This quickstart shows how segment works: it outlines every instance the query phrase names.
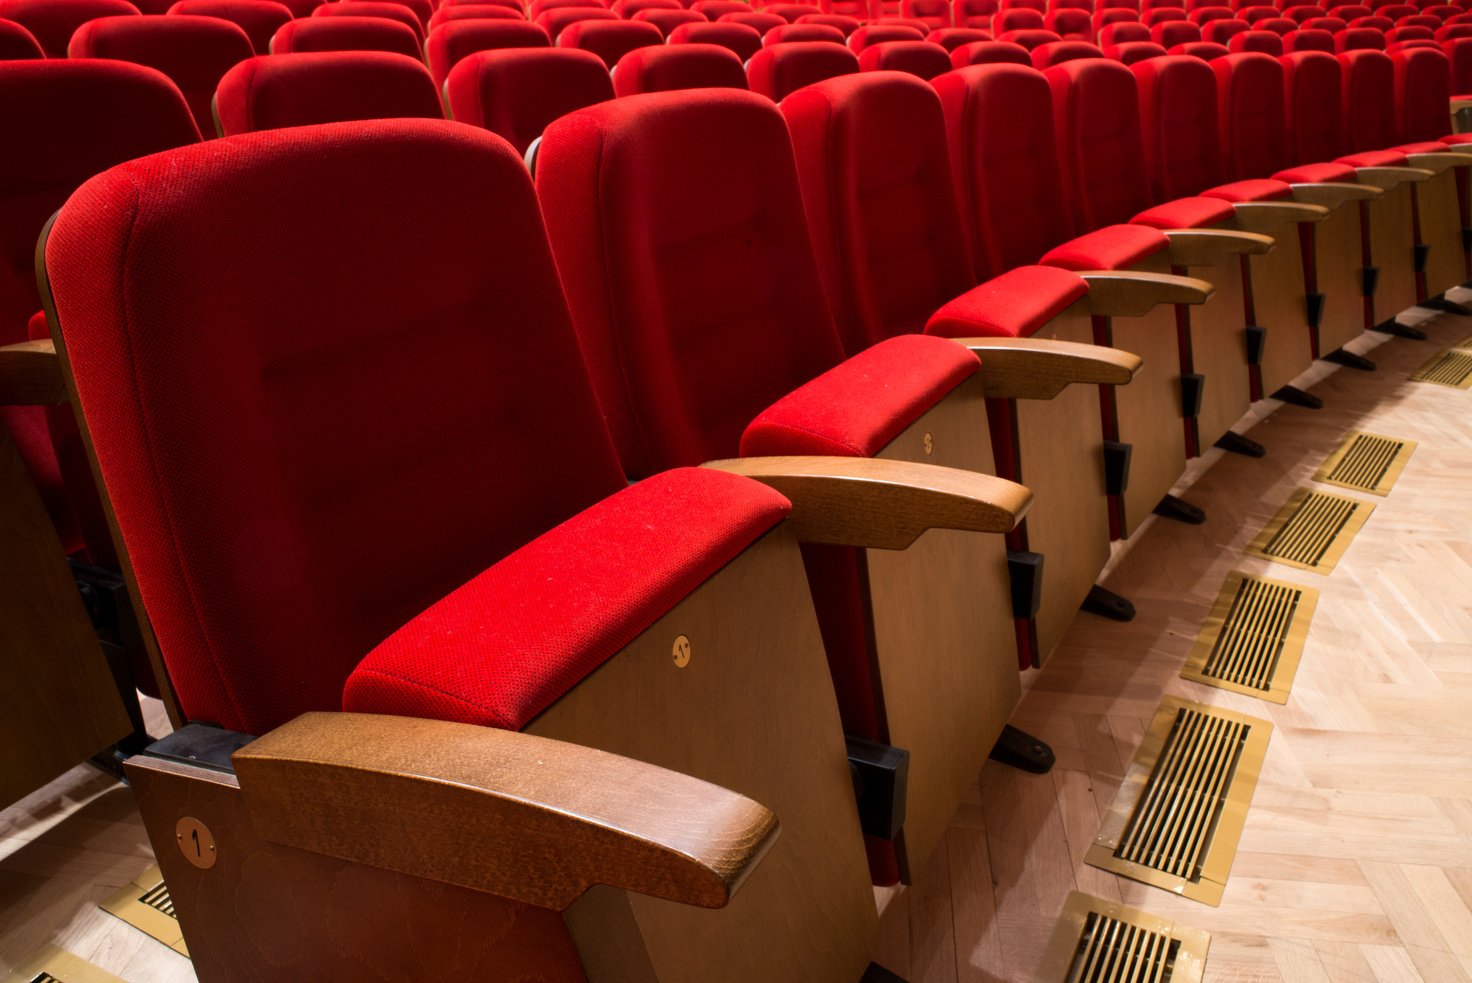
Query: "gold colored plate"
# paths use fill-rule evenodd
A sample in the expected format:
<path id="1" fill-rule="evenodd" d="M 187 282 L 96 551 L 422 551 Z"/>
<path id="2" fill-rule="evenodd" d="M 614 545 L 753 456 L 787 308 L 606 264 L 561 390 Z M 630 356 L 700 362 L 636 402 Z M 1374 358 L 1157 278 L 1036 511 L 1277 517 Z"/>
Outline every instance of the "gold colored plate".
<path id="1" fill-rule="evenodd" d="M 1472 387 L 1472 351 L 1452 349 L 1438 353 L 1409 376 L 1410 380 L 1430 383 L 1465 390 Z"/>
<path id="2" fill-rule="evenodd" d="M 188 951 L 159 867 L 151 867 L 102 903 L 102 908 L 187 957 Z"/>
<path id="3" fill-rule="evenodd" d="M 1037 975 L 1038 983 L 1110 983 L 1127 980 L 1151 981 L 1168 979 L 1173 983 L 1201 983 L 1211 936 L 1206 932 L 1184 926 L 1140 910 L 1075 891 L 1069 895 Z"/>
<path id="4" fill-rule="evenodd" d="M 0 983 L 125 983 L 120 978 L 65 950 L 52 946 L 47 947 L 21 963 L 14 971 L 0 978 Z"/>
<path id="5" fill-rule="evenodd" d="M 1280 563 L 1319 573 L 1327 573 L 1333 569 L 1374 509 L 1374 504 L 1351 498 L 1307 489 L 1297 489 L 1289 500 L 1246 549 L 1247 553 Z"/>
<path id="6" fill-rule="evenodd" d="M 1233 571 L 1228 577 L 1180 673 L 1182 678 L 1285 705 L 1301 660 L 1309 625 L 1320 593 L 1316 589 Z"/>
<path id="7" fill-rule="evenodd" d="M 1214 906 L 1219 906 L 1273 729 L 1271 722 L 1175 697 L 1164 698 L 1085 859 L 1090 865 Z"/>
<path id="8" fill-rule="evenodd" d="M 1413 441 L 1361 431 L 1351 431 L 1329 456 L 1315 474 L 1313 480 L 1382 496 L 1386 495 L 1400 476 L 1418 445 Z"/>

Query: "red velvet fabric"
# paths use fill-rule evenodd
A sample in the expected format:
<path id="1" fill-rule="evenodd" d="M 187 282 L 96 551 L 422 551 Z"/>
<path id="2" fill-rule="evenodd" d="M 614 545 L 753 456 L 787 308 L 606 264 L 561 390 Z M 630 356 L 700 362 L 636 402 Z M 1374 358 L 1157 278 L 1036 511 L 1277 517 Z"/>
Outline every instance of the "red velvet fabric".
<path id="1" fill-rule="evenodd" d="M 1170 21 L 1163 23 L 1157 24 L 1152 27 L 1152 41 L 1168 49 L 1176 45 L 1203 41 L 1203 34 L 1201 28 L 1187 21 Z"/>
<path id="2" fill-rule="evenodd" d="M 1383 151 L 1367 151 L 1355 154 L 1351 154 L 1338 158 L 1337 162 L 1356 168 L 1367 167 L 1395 167 L 1408 166 L 1409 162 L 1405 154 L 1392 150 Z"/>
<path id="3" fill-rule="evenodd" d="M 1045 30 L 1017 30 L 1015 31 L 999 32 L 997 36 L 999 41 L 1016 44 L 1030 51 L 1040 46 L 1061 41 L 1061 37 L 1053 32 Z"/>
<path id="4" fill-rule="evenodd" d="M 1111 46 L 1104 51 L 1106 56 L 1125 65 L 1129 66 L 1155 58 L 1166 57 L 1167 53 L 1165 48 L 1152 42 L 1129 42 L 1122 44 Z"/>
<path id="5" fill-rule="evenodd" d="M 1254 29 L 1252 25 L 1245 21 L 1234 19 L 1213 21 L 1203 25 L 1200 40 L 1226 45 L 1232 50 L 1230 46 L 1231 39 L 1241 34 L 1250 32 Z"/>
<path id="6" fill-rule="evenodd" d="M 1452 94 L 1450 62 L 1440 49 L 1423 49 L 1399 50 L 1390 55 L 1394 68 L 1395 92 L 1395 106 L 1398 112 L 1398 142 L 1412 142 L 1435 140 L 1446 132 L 1448 117 L 1448 105 Z"/>
<path id="7" fill-rule="evenodd" d="M 1040 70 L 1067 61 L 1092 58 L 1097 59 L 1105 58 L 1103 51 L 1092 43 L 1066 40 L 1043 45 L 1031 51 L 1032 64 Z"/>
<path id="8" fill-rule="evenodd" d="M 386 0 L 407 8 L 415 14 L 419 21 L 421 28 L 427 30 L 427 24 L 435 9 L 436 5 L 432 0 Z"/>
<path id="9" fill-rule="evenodd" d="M 575 110 L 614 98 L 613 86 L 606 64 L 594 53 L 572 49 L 525 49 L 481 51 L 466 56 L 451 70 L 444 88 L 452 119 L 490 130 L 524 153 L 552 121 Z"/>
<path id="10" fill-rule="evenodd" d="M 294 18 L 291 9 L 273 0 L 179 0 L 169 8 L 169 14 L 218 17 L 236 24 L 248 35 L 256 54 L 268 54 L 271 37 L 281 26 Z"/>
<path id="11" fill-rule="evenodd" d="M 1212 226 L 1229 221 L 1234 217 L 1235 211 L 1220 198 L 1213 196 L 1208 191 L 1199 196 L 1178 198 L 1142 211 L 1131 218 L 1131 223 L 1149 225 L 1161 230 L 1197 228 Z"/>
<path id="12" fill-rule="evenodd" d="M 1341 68 L 1341 106 L 1344 123 L 1344 150 L 1351 154 L 1381 150 L 1400 142 L 1394 78 L 1395 70 L 1391 58 L 1382 52 L 1365 50 L 1345 53 L 1339 56 Z"/>
<path id="13" fill-rule="evenodd" d="M 556 45 L 560 48 L 572 48 L 594 52 L 611 68 L 616 65 L 623 56 L 640 47 L 664 44 L 664 38 L 658 29 L 650 24 L 633 21 L 591 21 L 585 20 L 570 25 L 556 36 Z"/>
<path id="14" fill-rule="evenodd" d="M 1099 44 L 1103 46 L 1118 45 L 1133 42 L 1151 42 L 1151 30 L 1138 22 L 1113 23 L 1099 31 Z"/>
<path id="15" fill-rule="evenodd" d="M 854 17 L 828 13 L 809 14 L 799 17 L 795 23 L 800 24 L 815 24 L 834 27 L 840 30 L 845 38 L 863 25 L 861 21 Z"/>
<path id="16" fill-rule="evenodd" d="M 1173 46 L 1167 53 L 1173 56 L 1183 56 L 1194 57 L 1206 61 L 1212 61 L 1230 54 L 1229 50 L 1223 45 L 1207 42 L 1198 42 Z"/>
<path id="17" fill-rule="evenodd" d="M 693 23 L 709 23 L 709 19 L 702 14 L 691 10 L 650 9 L 640 11 L 633 16 L 632 20 L 654 24 L 666 38 L 678 26 Z"/>
<path id="18" fill-rule="evenodd" d="M 1028 50 L 1020 45 L 1005 41 L 986 41 L 963 44 L 952 51 L 951 58 L 953 68 L 959 69 L 974 66 L 994 64 L 1013 64 L 1031 67 L 1031 56 Z"/>
<path id="19" fill-rule="evenodd" d="M 890 338 L 851 357 L 763 410 L 744 431 L 740 442 L 741 456 L 834 456 L 867 458 L 874 457 L 916 420 L 936 405 L 951 391 L 980 369 L 980 361 L 969 350 L 946 340 L 917 334 Z"/>
<path id="20" fill-rule="evenodd" d="M 768 98 L 726 89 L 657 93 L 619 99 L 564 116 L 548 127 L 535 161 L 536 182 L 548 229 L 584 352 L 621 459 L 630 476 L 642 477 L 667 468 L 735 455 L 744 428 L 761 410 L 842 360 L 842 350 L 822 292 L 804 221 L 790 143 L 781 116 Z"/>
<path id="21" fill-rule="evenodd" d="M 1332 160 L 1343 152 L 1343 119 L 1340 106 L 1341 72 L 1338 59 L 1327 53 L 1316 51 L 1301 51 L 1284 56 L 1280 61 L 1284 75 L 1285 107 L 1289 160 L 1300 165 L 1311 165 Z M 1339 180 L 1335 178 L 1322 178 L 1318 180 Z"/>
<path id="22" fill-rule="evenodd" d="M 29 30 L 17 22 L 6 20 L 0 20 L 0 61 L 39 59 L 46 57 L 39 43 Z"/>
<path id="23" fill-rule="evenodd" d="M 667 39 L 668 44 L 696 43 L 715 44 L 728 48 L 745 64 L 762 48 L 761 35 L 756 29 L 745 25 L 729 23 L 689 24 L 677 27 L 670 32 Z"/>
<path id="24" fill-rule="evenodd" d="M 1231 180 L 1262 178 L 1277 172 L 1292 163 L 1288 153 L 1284 103 L 1284 72 L 1279 60 L 1260 53 L 1239 53 L 1215 60 L 1210 63 L 1217 76 L 1219 124 L 1227 178 Z"/>
<path id="25" fill-rule="evenodd" d="M 717 18 L 718 22 L 744 25 L 753 28 L 759 36 L 772 28 L 787 23 L 784 18 L 761 12 L 726 13 Z"/>
<path id="26" fill-rule="evenodd" d="M 916 28 L 903 25 L 867 25 L 856 30 L 848 37 L 847 44 L 856 55 L 860 55 L 867 46 L 890 41 L 923 40 L 926 33 Z"/>
<path id="27" fill-rule="evenodd" d="M 344 16 L 351 17 L 372 17 L 395 21 L 409 27 L 414 34 L 418 43 L 422 45 L 425 35 L 425 26 L 412 9 L 390 0 L 335 0 L 314 9 L 311 16 L 315 18 Z"/>
<path id="28" fill-rule="evenodd" d="M 257 130 L 359 120 L 401 118 L 442 119 L 441 102 L 434 82 L 423 63 L 401 55 L 385 52 L 326 52 L 256 57 L 237 64 L 222 78 L 216 96 L 216 110 L 223 134 L 228 136 Z"/>
<path id="29" fill-rule="evenodd" d="M 949 0 L 901 0 L 900 7 L 901 16 L 912 19 L 925 21 L 932 30 L 949 28 L 952 24 L 952 14 Z"/>
<path id="30" fill-rule="evenodd" d="M 927 80 L 951 70 L 950 54 L 939 45 L 926 41 L 894 41 L 868 45 L 859 56 L 860 71 L 899 71 Z"/>
<path id="31" fill-rule="evenodd" d="M 475 52 L 513 48 L 546 48 L 551 46 L 551 40 L 544 29 L 538 25 L 523 21 L 481 20 L 468 20 L 440 24 L 431 30 L 425 46 L 429 71 L 437 89 L 442 89 L 451 71 L 460 60 Z"/>
<path id="32" fill-rule="evenodd" d="M 793 23 L 780 26 L 765 32 L 762 38 L 763 47 L 788 42 L 809 42 L 824 41 L 841 44 L 845 43 L 846 36 L 837 28 L 822 25 Z"/>
<path id="33" fill-rule="evenodd" d="M 377 17 L 311 17 L 295 20 L 282 26 L 272 39 L 271 54 L 332 51 L 386 51 L 414 58 L 422 57 L 420 43 L 411 28 L 405 24 Z"/>
<path id="34" fill-rule="evenodd" d="M 998 36 L 1006 32 L 1024 30 L 1045 30 L 1045 20 L 1043 14 L 1037 11 L 1021 8 L 1000 11 L 992 17 L 991 31 Z"/>
<path id="35" fill-rule="evenodd" d="M 1383 51 L 1387 43 L 1383 32 L 1373 28 L 1361 27 L 1351 27 L 1336 34 L 1336 52 L 1341 53 L 1359 50 L 1376 50 Z"/>
<path id="36" fill-rule="evenodd" d="M 747 65 L 746 71 L 750 89 L 775 101 L 781 101 L 794 91 L 822 80 L 859 72 L 858 58 L 846 47 L 825 42 L 797 42 L 762 49 L 753 55 Z"/>
<path id="37" fill-rule="evenodd" d="M 1132 67 L 1138 94 L 1144 157 L 1153 196 L 1158 202 L 1196 194 L 1221 181 L 1222 158 L 1217 117 L 1215 72 L 1202 60 L 1184 56 L 1168 56 L 1138 63 Z"/>
<path id="38" fill-rule="evenodd" d="M 420 612 L 525 543 L 625 485 L 576 347 L 525 164 L 505 142 L 472 128 L 437 121 L 392 120 L 262 131 L 128 162 L 89 181 L 63 207 L 45 246 L 46 265 L 82 406 L 141 593 L 187 717 L 260 734 L 306 711 L 339 708 L 345 679 L 365 654 Z M 425 160 L 434 160 L 436 181 L 424 181 Z M 364 249 L 387 240 L 413 248 Z"/>
<path id="39" fill-rule="evenodd" d="M 1077 41 L 1092 44 L 1094 37 L 1092 27 L 1092 17 L 1089 12 L 1074 9 L 1051 10 L 1045 17 L 1045 28 L 1059 35 L 1066 41 Z"/>
<path id="40" fill-rule="evenodd" d="M 759 483 L 708 469 L 688 468 L 657 475 L 611 495 L 526 544 L 418 614 L 369 652 L 347 678 L 342 697 L 343 710 L 456 721 L 513 730 L 520 730 L 789 514 L 790 504 L 781 495 Z"/>
<path id="41" fill-rule="evenodd" d="M 547 10 L 534 18 L 534 22 L 543 28 L 555 42 L 563 30 L 575 23 L 591 20 L 600 20 L 615 21 L 620 19 L 617 14 L 605 8 L 595 7 L 561 7 Z"/>
<path id="42" fill-rule="evenodd" d="M 75 30 L 88 21 L 102 17 L 139 14 L 138 8 L 125 0 L 0 0 L 0 18 L 18 23 L 27 29 L 41 46 L 47 58 L 68 58 L 68 45 Z"/>
<path id="43" fill-rule="evenodd" d="M 1317 163 L 1288 168 L 1278 172 L 1272 177 L 1276 180 L 1291 184 L 1300 183 L 1337 182 L 1355 183 L 1356 179 L 1354 167 L 1335 163 Z"/>
<path id="44" fill-rule="evenodd" d="M 1212 21 L 1225 20 L 1237 20 L 1236 16 L 1230 7 L 1211 5 L 1209 6 L 1198 6 L 1188 12 L 1187 19 L 1200 26 Z"/>
<path id="45" fill-rule="evenodd" d="M 991 33 L 986 30 L 971 28 L 947 28 L 930 32 L 926 39 L 939 44 L 949 52 L 965 44 L 993 40 Z"/>
<path id="46" fill-rule="evenodd" d="M 742 0 L 697 0 L 690 8 L 704 14 L 714 20 L 727 13 L 744 12 L 752 10 L 751 6 Z"/>
<path id="47" fill-rule="evenodd" d="M 1233 36 L 1228 43 L 1229 52 L 1258 52 L 1279 58 L 1284 52 L 1283 40 L 1279 35 L 1269 31 L 1248 31 Z"/>
<path id="48" fill-rule="evenodd" d="M 498 20 L 521 22 L 527 20 L 520 11 L 502 6 L 487 4 L 463 4 L 452 6 L 445 6 L 436 11 L 429 21 L 427 27 L 430 36 L 435 29 L 445 23 L 460 20 Z"/>
<path id="49" fill-rule="evenodd" d="M 798 17 L 813 14 L 819 14 L 823 12 L 821 7 L 817 5 L 790 3 L 781 3 L 777 4 L 768 4 L 762 7 L 763 12 L 781 16 L 790 23 L 794 23 Z"/>
<path id="50" fill-rule="evenodd" d="M 181 15 L 164 17 L 105 17 L 87 22 L 74 33 L 69 46 L 69 57 L 113 59 L 141 64 L 163 72 L 178 86 L 194 115 L 200 131 L 211 138 L 215 133 L 211 104 L 216 87 L 227 70 L 255 54 L 248 35 L 235 23 L 210 16 Z"/>
<path id="51" fill-rule="evenodd" d="M 642 93 L 697 88 L 747 88 L 746 74 L 738 57 L 727 48 L 716 45 L 685 44 L 681 45 L 638 48 L 626 55 L 613 73 L 613 82 L 616 95 L 622 97 Z"/>
<path id="52" fill-rule="evenodd" d="M 1067 271 L 1049 266 L 1023 266 L 1006 272 L 985 282 L 942 305 L 928 320 L 925 330 L 927 334 L 945 337 L 1030 337 L 1064 310 L 1087 294 L 1087 282 Z"/>
<path id="53" fill-rule="evenodd" d="M 1133 224 L 1114 224 L 1076 237 L 1051 250 L 1042 257 L 1043 264 L 1070 270 L 1112 270 L 1129 268 L 1168 246 L 1168 240 L 1158 228 Z"/>

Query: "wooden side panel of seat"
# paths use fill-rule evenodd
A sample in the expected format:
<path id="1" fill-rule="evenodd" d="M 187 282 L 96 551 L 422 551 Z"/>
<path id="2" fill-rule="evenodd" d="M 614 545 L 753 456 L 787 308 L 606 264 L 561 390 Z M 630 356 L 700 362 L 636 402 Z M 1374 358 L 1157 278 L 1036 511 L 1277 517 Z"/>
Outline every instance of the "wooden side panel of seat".
<path id="1" fill-rule="evenodd" d="M 1465 281 L 1461 240 L 1461 226 L 1456 185 L 1456 168 L 1449 168 L 1427 181 L 1413 186 L 1418 210 L 1420 239 L 1428 251 L 1425 273 L 1426 293 L 1433 296 Z"/>
<path id="2" fill-rule="evenodd" d="M 1391 319 L 1415 304 L 1418 298 L 1414 266 L 1414 251 L 1413 190 L 1408 182 L 1387 190 L 1383 197 L 1365 203 L 1369 224 L 1369 263 L 1379 269 L 1377 289 L 1373 298 L 1373 323 L 1379 324 Z"/>
<path id="3" fill-rule="evenodd" d="M 1326 220 L 1312 225 L 1318 293 L 1324 296 L 1323 314 L 1316 330 L 1316 354 L 1322 356 L 1334 351 L 1362 333 L 1365 328 L 1363 296 L 1363 221 L 1360 208 L 1352 201 L 1331 210 Z"/>
<path id="4" fill-rule="evenodd" d="M 1178 271 L 1210 282 L 1217 288 L 1205 304 L 1187 307 L 1193 371 L 1205 377 L 1201 408 L 1196 421 L 1198 449 L 1208 449 L 1234 425 L 1249 408 L 1251 400 L 1250 371 L 1247 359 L 1246 310 L 1240 257 L 1234 255 L 1215 265 L 1188 268 Z"/>
<path id="5" fill-rule="evenodd" d="M 1270 395 L 1288 383 L 1311 364 L 1312 358 L 1307 318 L 1307 293 L 1301 250 L 1297 241 L 1297 228 L 1289 224 L 1276 234 L 1279 246 L 1267 254 L 1250 256 L 1249 263 L 1253 294 L 1253 322 L 1265 330 L 1259 369 L 1262 395 Z"/>

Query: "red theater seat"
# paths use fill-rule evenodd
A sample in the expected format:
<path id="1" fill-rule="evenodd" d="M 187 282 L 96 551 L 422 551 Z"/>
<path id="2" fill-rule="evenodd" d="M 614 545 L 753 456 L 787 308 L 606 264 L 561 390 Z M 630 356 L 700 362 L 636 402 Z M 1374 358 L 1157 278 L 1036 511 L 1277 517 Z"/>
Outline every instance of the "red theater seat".
<path id="1" fill-rule="evenodd" d="M 1166 56 L 1167 52 L 1165 48 L 1153 42 L 1130 42 L 1109 47 L 1105 51 L 1107 57 L 1127 65 L 1152 58 Z"/>
<path id="2" fill-rule="evenodd" d="M 972 27 L 990 30 L 992 26 L 992 18 L 998 9 L 996 0 L 953 0 L 953 14 L 956 27 Z"/>
<path id="3" fill-rule="evenodd" d="M 998 41 L 1016 44 L 1030 51 L 1040 46 L 1057 42 L 1062 40 L 1056 33 L 1044 30 L 1020 30 L 1006 32 L 998 35 Z"/>
<path id="4" fill-rule="evenodd" d="M 553 120 L 588 105 L 614 98 L 614 91 L 607 64 L 595 53 L 573 49 L 503 49 L 469 54 L 451 69 L 444 88 L 451 119 L 491 130 L 523 154 Z"/>
<path id="5" fill-rule="evenodd" d="M 1284 37 L 1284 53 L 1289 54 L 1307 51 L 1314 51 L 1331 54 L 1335 53 L 1335 37 L 1327 31 L 1306 29 L 1290 33 Z"/>
<path id="6" fill-rule="evenodd" d="M 822 7 L 815 5 L 791 3 L 767 4 L 761 8 L 762 12 L 782 17 L 789 23 L 794 23 L 799 17 L 803 16 L 823 13 Z"/>
<path id="7" fill-rule="evenodd" d="M 425 31 L 424 24 L 413 10 L 398 3 L 387 0 L 333 0 L 314 9 L 311 16 L 314 18 L 331 17 L 371 17 L 394 21 L 405 25 L 414 32 L 417 42 L 422 45 Z"/>
<path id="8" fill-rule="evenodd" d="M 857 55 L 861 54 L 868 45 L 893 41 L 919 41 L 924 39 L 924 33 L 918 29 L 902 25 L 868 25 L 858 29 L 847 38 L 847 45 Z"/>
<path id="9" fill-rule="evenodd" d="M 925 41 L 894 41 L 868 45 L 859 55 L 860 71 L 898 71 L 907 73 L 927 80 L 951 70 L 950 53 L 940 45 Z"/>
<path id="10" fill-rule="evenodd" d="M 0 20 L 0 61 L 37 59 L 44 58 L 45 54 L 36 38 L 21 24 L 7 20 Z"/>
<path id="11" fill-rule="evenodd" d="M 788 42 L 811 42 L 824 41 L 841 44 L 845 43 L 845 35 L 838 28 L 811 24 L 788 24 L 768 30 L 762 37 L 763 47 Z"/>
<path id="12" fill-rule="evenodd" d="M 754 12 L 725 13 L 717 18 L 718 22 L 739 24 L 747 26 L 757 30 L 759 36 L 772 28 L 788 23 L 785 19 L 776 15 L 752 11 Z"/>
<path id="13" fill-rule="evenodd" d="M 1094 38 L 1091 15 L 1085 11 L 1074 9 L 1064 9 L 1049 12 L 1045 19 L 1045 27 L 1065 40 L 1093 43 Z"/>
<path id="14" fill-rule="evenodd" d="M 463 58 L 475 52 L 508 48 L 544 48 L 552 46 L 546 33 L 540 26 L 526 21 L 449 21 L 436 27 L 430 33 L 425 46 L 429 70 L 437 88 L 441 88 L 453 67 Z"/>
<path id="15" fill-rule="evenodd" d="M 747 12 L 752 10 L 751 6 L 742 0 L 697 0 L 690 8 L 704 14 L 713 21 L 725 14 Z"/>
<path id="16" fill-rule="evenodd" d="M 635 14 L 632 20 L 654 24 L 666 38 L 676 28 L 685 24 L 700 23 L 708 23 L 708 17 L 692 10 L 646 9 Z"/>
<path id="17" fill-rule="evenodd" d="M 1143 42 L 1151 40 L 1151 30 L 1140 23 L 1119 23 L 1110 25 L 1101 30 L 1099 36 L 1099 45 L 1104 46 L 1118 45 L 1133 42 Z"/>
<path id="18" fill-rule="evenodd" d="M 1238 20 L 1220 20 L 1210 22 L 1203 27 L 1199 40 L 1204 40 L 1215 44 L 1229 45 L 1230 39 L 1237 35 L 1251 31 L 1255 28 L 1246 21 Z"/>
<path id="19" fill-rule="evenodd" d="M 1258 52 L 1279 58 L 1284 52 L 1284 44 L 1281 36 L 1269 31 L 1249 31 L 1232 36 L 1228 42 L 1229 52 Z"/>
<path id="20" fill-rule="evenodd" d="M 628 21 L 580 21 L 565 28 L 556 38 L 556 46 L 560 48 L 573 48 L 595 52 L 611 68 L 627 53 L 640 47 L 664 44 L 664 38 L 657 28 L 650 24 Z"/>
<path id="21" fill-rule="evenodd" d="M 1174 46 L 1168 50 L 1168 54 L 1175 56 L 1188 56 L 1207 61 L 1211 61 L 1230 54 L 1229 49 L 1224 45 L 1208 42 L 1194 42 Z"/>
<path id="22" fill-rule="evenodd" d="M 1063 62 L 1080 59 L 1105 57 L 1103 51 L 1095 45 L 1078 41 L 1062 41 L 1039 46 L 1031 51 L 1032 65 L 1040 70 Z"/>
<path id="23" fill-rule="evenodd" d="M 761 50 L 753 55 L 746 66 L 748 83 L 751 90 L 775 101 L 781 101 L 794 91 L 812 83 L 837 76 L 856 73 L 860 70 L 858 59 L 848 48 L 825 42 L 787 44 Z"/>
<path id="24" fill-rule="evenodd" d="M 924 21 L 932 31 L 952 27 L 951 4 L 946 0 L 901 0 L 900 7 L 901 16 L 916 20 Z"/>
<path id="25" fill-rule="evenodd" d="M 602 20 L 611 21 L 620 19 L 617 14 L 608 9 L 596 7 L 559 7 L 542 12 L 534 17 L 534 23 L 542 27 L 555 42 L 562 30 L 573 24 L 587 20 Z"/>
<path id="26" fill-rule="evenodd" d="M 741 60 L 729 49 L 716 45 L 685 44 L 670 46 L 638 48 L 625 55 L 613 72 L 614 93 L 619 97 L 651 92 L 698 88 L 748 88 L 746 76 Z"/>
<path id="27" fill-rule="evenodd" d="M 1194 23 L 1200 25 L 1217 20 L 1230 20 L 1237 19 L 1236 15 L 1229 7 L 1215 6 L 1202 6 L 1195 8 L 1188 13 L 1188 19 Z"/>
<path id="28" fill-rule="evenodd" d="M 1152 41 L 1168 49 L 1178 45 L 1202 41 L 1202 29 L 1196 25 L 1186 21 L 1171 21 L 1152 26 Z M 1207 27 L 1212 28 L 1233 22 L 1211 22 Z"/>
<path id="29" fill-rule="evenodd" d="M 48 58 L 67 58 L 69 40 L 77 28 L 88 21 L 102 17 L 139 14 L 138 8 L 125 0 L 0 0 L 0 18 L 18 23 L 28 30 L 40 45 Z"/>
<path id="30" fill-rule="evenodd" d="M 419 40 L 409 25 L 377 17 L 338 17 L 320 18 L 312 17 L 293 21 L 282 26 L 273 37 L 270 50 L 272 54 L 330 51 L 387 51 L 418 59 L 423 56 Z"/>
<path id="31" fill-rule="evenodd" d="M 953 51 L 962 45 L 970 43 L 994 40 L 989 31 L 976 28 L 946 28 L 934 31 L 927 36 L 926 40 L 939 44 L 949 51 Z"/>
<path id="32" fill-rule="evenodd" d="M 1045 20 L 1041 12 L 1027 8 L 1002 9 L 992 18 L 991 29 L 994 35 L 1000 35 L 1011 31 L 1024 30 L 1045 30 Z"/>
<path id="33" fill-rule="evenodd" d="M 1336 51 L 1340 53 L 1359 50 L 1374 50 L 1383 51 L 1386 45 L 1385 34 L 1378 30 L 1371 28 L 1352 28 L 1339 32 L 1336 36 Z"/>
<path id="34" fill-rule="evenodd" d="M 443 24 L 454 21 L 466 20 L 526 22 L 526 19 L 520 11 L 502 6 L 482 4 L 463 4 L 451 6 L 443 6 L 432 15 L 428 23 L 428 31 L 431 35 L 435 29 Z"/>
<path id="35" fill-rule="evenodd" d="M 236 65 L 221 79 L 215 98 L 215 113 L 223 136 L 277 128 L 359 120 L 401 118 L 442 118 L 443 112 L 437 86 L 422 62 L 397 54 L 384 52 L 325 52 L 254 57 Z"/>
<path id="36" fill-rule="evenodd" d="M 1008 63 L 1031 66 L 1031 56 L 1029 50 L 1021 45 L 1005 41 L 992 41 L 988 42 L 975 42 L 962 45 L 951 51 L 952 68 L 961 68 L 977 65 L 1000 63 Z"/>
<path id="37" fill-rule="evenodd" d="M 247 34 L 256 53 L 263 54 L 268 52 L 272 36 L 281 26 L 294 18 L 291 9 L 273 0 L 179 0 L 168 9 L 170 14 L 194 15 L 215 17 L 235 23 Z"/>
<path id="38" fill-rule="evenodd" d="M 841 31 L 845 38 L 859 28 L 863 23 L 856 18 L 837 14 L 823 13 L 821 14 L 809 14 L 799 17 L 795 23 L 800 24 L 815 24 L 832 27 Z"/>
<path id="39" fill-rule="evenodd" d="M 667 42 L 672 45 L 686 43 L 716 44 L 732 50 L 745 64 L 762 46 L 762 36 L 755 28 L 737 23 L 684 24 L 674 29 L 668 37 Z"/>
<path id="40" fill-rule="evenodd" d="M 635 14 L 643 10 L 659 9 L 678 10 L 685 9 L 679 0 L 615 0 L 609 8 L 621 17 L 627 19 L 632 19 Z"/>

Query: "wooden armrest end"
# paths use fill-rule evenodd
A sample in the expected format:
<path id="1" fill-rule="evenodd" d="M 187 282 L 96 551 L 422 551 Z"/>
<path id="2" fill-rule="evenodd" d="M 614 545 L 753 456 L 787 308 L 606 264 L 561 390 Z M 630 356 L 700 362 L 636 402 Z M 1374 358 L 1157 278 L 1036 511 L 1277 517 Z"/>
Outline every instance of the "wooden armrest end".
<path id="1" fill-rule="evenodd" d="M 0 346 L 0 405 L 30 405 L 35 406 L 62 405 L 68 400 L 60 362 L 52 341 L 45 339 Z"/>
<path id="2" fill-rule="evenodd" d="M 1126 317 L 1143 316 L 1157 306 L 1168 304 L 1203 304 L 1214 291 L 1213 285 L 1199 278 L 1137 271 L 1081 271 L 1077 274 L 1088 283 L 1089 293 L 1086 299 L 1092 314 L 1097 316 Z"/>
<path id="3" fill-rule="evenodd" d="M 1117 385 L 1128 384 L 1143 365 L 1143 359 L 1132 353 L 1110 347 L 1049 339 L 981 337 L 953 339 L 978 355 L 982 362 L 981 373 L 987 396 L 995 398 L 1051 400 L 1069 385 L 1075 383 Z"/>

